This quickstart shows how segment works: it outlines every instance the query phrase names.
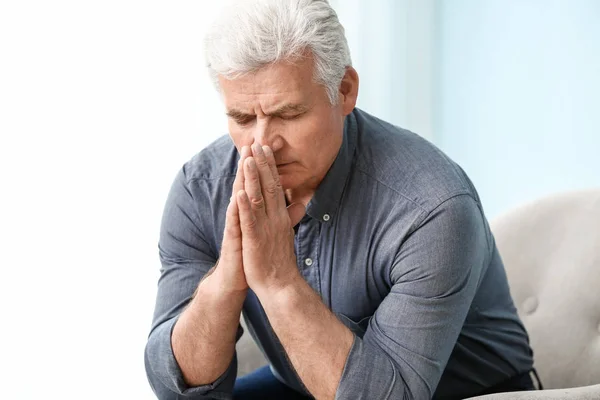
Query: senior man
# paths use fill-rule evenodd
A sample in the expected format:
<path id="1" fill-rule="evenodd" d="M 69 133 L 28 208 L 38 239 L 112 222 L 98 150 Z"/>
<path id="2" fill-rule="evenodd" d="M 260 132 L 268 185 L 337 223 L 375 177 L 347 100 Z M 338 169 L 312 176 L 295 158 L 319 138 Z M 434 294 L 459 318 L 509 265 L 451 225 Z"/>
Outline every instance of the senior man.
<path id="1" fill-rule="evenodd" d="M 228 9 L 209 32 L 205 43 L 208 69 L 220 92 L 229 120 L 229 135 L 216 141 L 186 163 L 175 179 L 164 211 L 159 246 L 162 265 L 154 318 L 145 353 L 146 369 L 152 388 L 160 399 L 296 399 L 458 399 L 485 393 L 534 388 L 529 374 L 534 365 L 528 338 L 511 299 L 504 268 L 474 187 L 460 167 L 426 140 L 355 108 L 359 84 L 358 73 L 353 69 L 343 28 L 326 0 L 248 0 Z M 239 324 L 241 314 L 270 365 L 236 380 L 235 344 L 243 332 Z"/>

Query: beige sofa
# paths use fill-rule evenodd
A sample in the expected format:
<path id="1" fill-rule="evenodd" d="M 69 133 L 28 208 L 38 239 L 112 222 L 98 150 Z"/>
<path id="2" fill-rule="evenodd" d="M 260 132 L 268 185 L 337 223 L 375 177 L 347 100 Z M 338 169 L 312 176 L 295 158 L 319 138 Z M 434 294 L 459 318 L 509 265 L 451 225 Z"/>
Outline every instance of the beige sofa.
<path id="1" fill-rule="evenodd" d="M 499 394 L 478 397 L 479 400 L 589 399 L 600 400 L 600 189 L 595 189 L 550 196 L 518 208 L 494 220 L 491 225 L 506 268 L 513 298 L 523 321 L 528 330 L 534 354 L 535 366 L 545 389 L 556 389 L 542 391 Z"/>
<path id="2" fill-rule="evenodd" d="M 535 392 L 506 393 L 478 397 L 479 400 L 500 400 L 515 399 L 524 400 L 545 399 L 600 400 L 600 189 L 596 189 L 547 197 L 518 208 L 495 220 L 491 224 L 502 256 L 504 260 L 513 296 L 521 317 L 529 332 L 535 355 L 536 368 L 545 389 L 555 389 Z M 264 358 L 247 333 L 238 341 L 239 375 L 244 374 L 266 363 Z"/>
<path id="3" fill-rule="evenodd" d="M 244 333 L 236 345 L 236 349 L 238 360 L 238 377 L 246 374 L 268 363 L 262 353 L 254 342 L 242 317 L 242 325 L 244 329 Z"/>

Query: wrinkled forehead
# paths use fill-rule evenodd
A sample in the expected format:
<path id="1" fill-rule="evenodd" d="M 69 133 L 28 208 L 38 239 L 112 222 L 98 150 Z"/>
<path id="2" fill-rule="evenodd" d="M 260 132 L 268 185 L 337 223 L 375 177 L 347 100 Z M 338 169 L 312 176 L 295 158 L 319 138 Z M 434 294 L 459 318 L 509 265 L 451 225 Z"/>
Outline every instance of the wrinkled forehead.
<path id="1" fill-rule="evenodd" d="M 289 105 L 301 105 L 308 106 L 318 100 L 318 96 L 326 96 L 325 90 L 312 79 L 312 62 L 305 61 L 293 63 L 284 62 L 272 64 L 253 72 L 247 73 L 232 80 L 219 75 L 219 81 L 222 97 L 226 108 L 242 110 L 244 108 L 260 106 L 268 109 L 279 108 Z"/>

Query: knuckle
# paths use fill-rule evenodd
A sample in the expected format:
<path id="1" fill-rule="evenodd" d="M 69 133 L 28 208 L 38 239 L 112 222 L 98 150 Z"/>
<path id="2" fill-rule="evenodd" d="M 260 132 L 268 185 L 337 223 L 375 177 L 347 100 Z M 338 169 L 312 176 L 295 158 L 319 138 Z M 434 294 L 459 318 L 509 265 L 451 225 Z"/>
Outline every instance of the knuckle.
<path id="1" fill-rule="evenodd" d="M 258 175 L 252 175 L 247 177 L 248 182 L 252 185 L 254 185 L 258 186 L 260 182 Z"/>
<path id="2" fill-rule="evenodd" d="M 258 196 L 251 199 L 252 205 L 256 208 L 262 208 L 264 205 L 264 200 L 262 196 Z"/>
<path id="3" fill-rule="evenodd" d="M 269 195 L 273 196 L 277 194 L 278 192 L 278 185 L 274 184 L 272 185 L 270 185 L 265 188 L 265 192 Z"/>
<path id="4" fill-rule="evenodd" d="M 280 186 L 280 177 L 277 171 L 278 170 L 276 170 L 272 172 L 273 181 L 274 181 L 276 185 Z"/>

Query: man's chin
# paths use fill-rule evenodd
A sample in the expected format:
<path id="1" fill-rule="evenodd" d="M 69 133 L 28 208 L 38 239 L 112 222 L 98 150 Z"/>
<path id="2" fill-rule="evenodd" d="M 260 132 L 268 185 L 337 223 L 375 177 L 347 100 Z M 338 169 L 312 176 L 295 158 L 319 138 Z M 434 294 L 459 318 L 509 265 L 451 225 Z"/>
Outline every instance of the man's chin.
<path id="1" fill-rule="evenodd" d="M 297 175 L 286 173 L 281 173 L 281 171 L 279 175 L 280 177 L 280 182 L 282 187 L 284 191 L 296 189 L 301 184 L 301 180 L 299 179 Z"/>
<path id="2" fill-rule="evenodd" d="M 290 176 L 286 174 L 281 174 L 280 172 L 279 176 L 280 182 L 283 189 L 284 190 L 293 189 L 295 186 L 293 181 L 293 177 Z"/>
<path id="3" fill-rule="evenodd" d="M 278 168 L 279 177 L 282 188 L 286 191 L 291 190 L 293 191 L 302 187 L 306 185 L 307 181 L 306 178 L 307 176 L 306 171 L 299 168 L 292 163 L 283 166 L 283 168 Z"/>

